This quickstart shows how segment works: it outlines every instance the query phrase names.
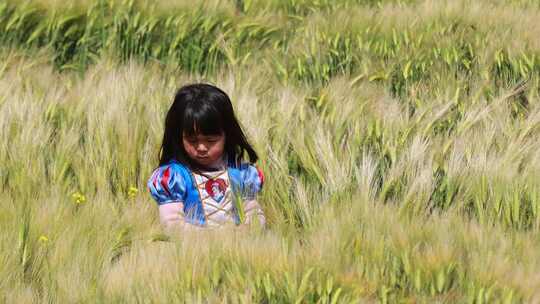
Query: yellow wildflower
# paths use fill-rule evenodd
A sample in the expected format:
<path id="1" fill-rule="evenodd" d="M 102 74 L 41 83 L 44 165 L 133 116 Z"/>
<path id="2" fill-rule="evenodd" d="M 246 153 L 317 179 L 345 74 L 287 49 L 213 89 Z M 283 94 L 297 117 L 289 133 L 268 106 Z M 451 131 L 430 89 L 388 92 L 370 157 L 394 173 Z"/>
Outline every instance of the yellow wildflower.
<path id="1" fill-rule="evenodd" d="M 73 199 L 76 204 L 81 204 L 85 202 L 86 200 L 85 196 L 79 192 L 77 192 L 72 195 L 72 197 Z"/>
<path id="2" fill-rule="evenodd" d="M 132 186 L 130 186 L 128 190 L 128 196 L 131 198 L 135 197 L 137 194 L 138 193 L 138 189 L 136 187 Z"/>
<path id="3" fill-rule="evenodd" d="M 49 242 L 49 240 L 45 235 L 41 235 L 38 240 L 40 243 L 45 244 Z"/>

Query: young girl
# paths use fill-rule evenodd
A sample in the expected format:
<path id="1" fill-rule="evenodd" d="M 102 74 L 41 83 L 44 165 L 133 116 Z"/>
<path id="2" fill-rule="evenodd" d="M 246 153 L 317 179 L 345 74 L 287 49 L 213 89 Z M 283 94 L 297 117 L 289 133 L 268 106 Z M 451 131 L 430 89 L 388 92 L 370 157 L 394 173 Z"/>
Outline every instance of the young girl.
<path id="1" fill-rule="evenodd" d="M 243 225 L 257 221 L 262 225 L 266 224 L 264 214 L 255 197 L 261 190 L 264 180 L 262 172 L 252 165 L 258 158 L 256 153 L 247 140 L 234 114 L 230 99 L 221 89 L 208 84 L 190 84 L 179 89 L 167 114 L 159 164 L 148 181 L 148 188 L 159 207 L 160 220 L 168 230 L 180 228 L 187 229 L 198 229 L 204 227 L 216 227 L 230 224 Z M 247 153 L 250 163 L 244 162 Z"/>

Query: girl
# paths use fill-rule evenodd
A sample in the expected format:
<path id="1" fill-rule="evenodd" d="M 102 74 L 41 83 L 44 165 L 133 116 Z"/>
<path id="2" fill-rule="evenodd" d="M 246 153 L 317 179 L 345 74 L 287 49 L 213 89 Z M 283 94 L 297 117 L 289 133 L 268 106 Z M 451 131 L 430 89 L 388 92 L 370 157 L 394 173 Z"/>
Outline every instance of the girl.
<path id="1" fill-rule="evenodd" d="M 256 200 L 256 195 L 260 192 L 264 179 L 262 172 L 252 165 L 258 158 L 256 153 L 247 140 L 234 114 L 230 99 L 221 89 L 208 84 L 190 84 L 179 89 L 166 116 L 159 166 L 153 173 L 148 181 L 149 191 L 158 204 L 161 223 L 169 230 L 180 227 L 184 229 L 199 229 L 203 227 L 215 227 L 230 224 L 249 224 L 257 220 L 264 227 L 265 221 L 264 213 Z M 247 153 L 250 163 L 244 162 Z"/>

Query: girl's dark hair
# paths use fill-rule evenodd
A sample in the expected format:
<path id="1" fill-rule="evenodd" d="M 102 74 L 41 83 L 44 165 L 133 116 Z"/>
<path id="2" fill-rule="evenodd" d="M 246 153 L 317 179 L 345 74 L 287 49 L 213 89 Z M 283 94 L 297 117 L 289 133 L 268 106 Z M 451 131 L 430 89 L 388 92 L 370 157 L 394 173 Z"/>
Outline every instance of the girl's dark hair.
<path id="1" fill-rule="evenodd" d="M 159 159 L 159 166 L 163 165 L 173 159 L 187 165 L 194 165 L 184 149 L 183 143 L 183 133 L 190 135 L 200 134 L 211 135 L 225 133 L 225 150 L 230 160 L 239 163 L 244 157 L 244 153 L 248 154 L 250 162 L 255 163 L 259 157 L 247 140 L 235 116 L 231 102 L 227 94 L 220 89 L 209 84 L 198 83 L 184 86 L 177 91 L 173 103 L 166 116 L 164 134 Z"/>

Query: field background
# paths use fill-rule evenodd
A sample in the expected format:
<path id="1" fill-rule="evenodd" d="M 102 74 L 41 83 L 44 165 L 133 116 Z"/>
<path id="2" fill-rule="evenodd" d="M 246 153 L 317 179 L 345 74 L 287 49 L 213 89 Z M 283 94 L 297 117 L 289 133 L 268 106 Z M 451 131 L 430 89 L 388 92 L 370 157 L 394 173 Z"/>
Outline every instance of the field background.
<path id="1" fill-rule="evenodd" d="M 476 1 L 276 0 L 184 1 L 7 1 L 0 3 L 0 303 L 97 303 L 125 302 L 298 303 L 390 302 L 395 303 L 503 303 L 540 302 L 540 5 L 538 1 L 480 0 Z M 157 161 L 164 117 L 177 87 L 196 80 L 215 83 L 230 95 L 241 123 L 259 153 L 267 181 L 260 200 L 268 219 L 268 231 L 224 231 L 166 236 L 160 229 L 156 206 L 144 186 Z"/>

